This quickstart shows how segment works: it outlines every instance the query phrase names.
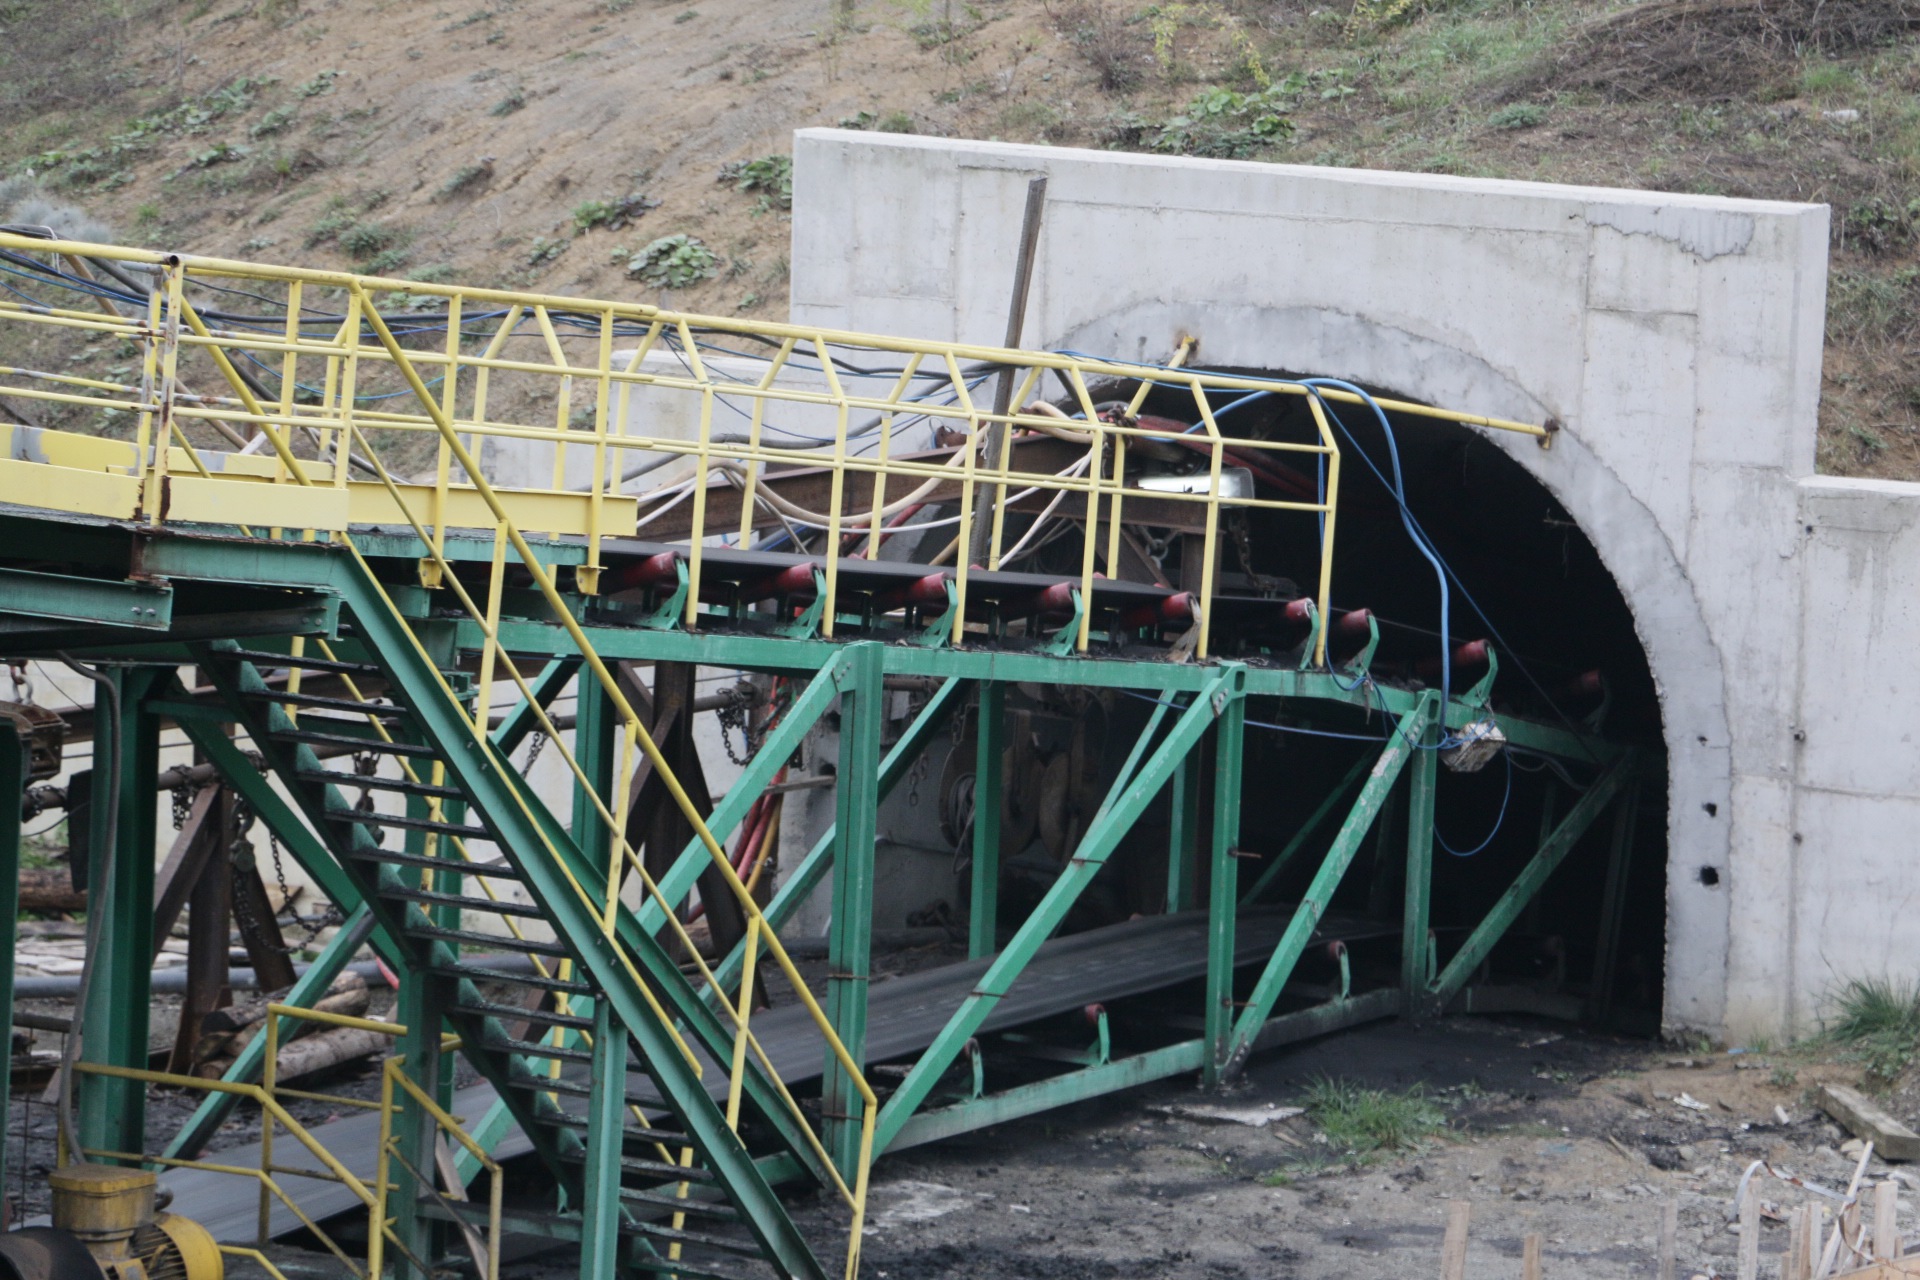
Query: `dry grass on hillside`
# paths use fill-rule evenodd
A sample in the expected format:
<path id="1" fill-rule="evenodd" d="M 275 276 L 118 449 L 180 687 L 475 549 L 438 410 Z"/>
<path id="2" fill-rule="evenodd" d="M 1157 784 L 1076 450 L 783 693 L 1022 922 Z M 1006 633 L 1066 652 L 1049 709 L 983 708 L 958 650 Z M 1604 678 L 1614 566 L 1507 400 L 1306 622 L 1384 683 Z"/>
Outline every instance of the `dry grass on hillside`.
<path id="1" fill-rule="evenodd" d="M 1920 366 L 1912 317 L 1920 300 L 1920 50 L 1914 27 L 1920 0 L 1203 0 L 806 0 L 772 6 L 745 0 L 100 0 L 0 0 L 0 103 L 15 122 L 0 145 L 0 203 L 61 201 L 135 242 L 241 256 L 602 296 L 648 297 L 693 310 L 773 317 L 785 314 L 788 231 L 777 170 L 793 128 L 819 124 L 1060 144 L 1457 173 L 1825 202 L 1835 209 L 1831 307 L 1819 464 L 1826 472 L 1920 478 Z"/>

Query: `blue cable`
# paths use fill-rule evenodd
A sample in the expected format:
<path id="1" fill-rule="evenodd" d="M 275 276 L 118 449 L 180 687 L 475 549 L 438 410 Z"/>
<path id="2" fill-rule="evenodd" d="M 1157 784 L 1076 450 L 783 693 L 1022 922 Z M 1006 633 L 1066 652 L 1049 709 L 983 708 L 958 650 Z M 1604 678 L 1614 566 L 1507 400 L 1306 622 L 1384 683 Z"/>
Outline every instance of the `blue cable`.
<path id="1" fill-rule="evenodd" d="M 1510 749 L 1501 751 L 1506 763 L 1506 782 L 1500 809 L 1492 828 L 1484 839 L 1470 850 L 1455 850 L 1446 840 L 1440 831 L 1436 817 L 1432 824 L 1432 830 L 1435 840 L 1447 854 L 1460 858 L 1470 858 L 1488 847 L 1501 830 L 1509 807 L 1513 777 L 1513 760 Z"/>

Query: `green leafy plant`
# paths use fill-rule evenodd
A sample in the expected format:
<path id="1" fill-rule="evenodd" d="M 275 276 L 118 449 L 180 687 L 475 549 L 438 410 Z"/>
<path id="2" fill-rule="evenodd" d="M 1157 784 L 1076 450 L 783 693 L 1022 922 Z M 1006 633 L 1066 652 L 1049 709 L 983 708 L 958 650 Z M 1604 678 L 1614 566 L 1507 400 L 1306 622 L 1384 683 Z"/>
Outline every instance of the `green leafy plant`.
<path id="1" fill-rule="evenodd" d="M 323 70 L 307 81 L 295 87 L 294 91 L 299 97 L 310 98 L 331 92 L 341 72 L 337 70 Z"/>
<path id="2" fill-rule="evenodd" d="M 526 98 L 523 90 L 517 87 L 510 90 L 506 96 L 489 108 L 489 114 L 496 117 L 505 117 L 525 107 Z"/>
<path id="3" fill-rule="evenodd" d="M 530 247 L 527 260 L 530 267 L 538 267 L 550 262 L 565 252 L 569 244 L 567 239 L 536 236 Z"/>
<path id="4" fill-rule="evenodd" d="M 719 257 L 698 238 L 684 233 L 659 238 L 628 255 L 626 261 L 628 272 L 653 285 L 669 288 L 683 288 L 715 276 L 719 267 Z"/>
<path id="5" fill-rule="evenodd" d="M 720 169 L 718 181 L 733 184 L 738 191 L 762 193 L 754 212 L 763 213 L 773 209 L 790 210 L 792 206 L 792 161 L 789 155 L 776 153 L 754 159 L 733 162 Z"/>
<path id="6" fill-rule="evenodd" d="M 493 159 L 484 156 L 481 160 L 461 166 L 442 183 L 435 195 L 435 200 L 444 200 L 482 185 L 490 178 L 493 172 Z"/>
<path id="7" fill-rule="evenodd" d="M 612 200 L 584 202 L 573 209 L 573 218 L 576 228 L 582 233 L 596 229 L 619 230 L 642 217 L 647 211 L 658 206 L 659 200 L 642 195 L 635 194 Z"/>
<path id="8" fill-rule="evenodd" d="M 248 129 L 249 136 L 256 139 L 280 133 L 290 127 L 297 115 L 297 109 L 291 104 L 269 110 Z"/>
<path id="9" fill-rule="evenodd" d="M 1852 204 L 1841 221 L 1841 241 L 1877 254 L 1887 252 L 1912 242 L 1920 228 L 1920 196 L 1903 203 L 1876 197 Z"/>
<path id="10" fill-rule="evenodd" d="M 1299 91 L 1308 86 L 1290 77 L 1287 82 L 1248 94 L 1221 87 L 1210 88 L 1195 96 L 1181 113 L 1166 120 L 1151 143 L 1154 150 L 1179 154 L 1230 158 L 1246 156 L 1287 139 L 1295 129 L 1287 113 Z"/>

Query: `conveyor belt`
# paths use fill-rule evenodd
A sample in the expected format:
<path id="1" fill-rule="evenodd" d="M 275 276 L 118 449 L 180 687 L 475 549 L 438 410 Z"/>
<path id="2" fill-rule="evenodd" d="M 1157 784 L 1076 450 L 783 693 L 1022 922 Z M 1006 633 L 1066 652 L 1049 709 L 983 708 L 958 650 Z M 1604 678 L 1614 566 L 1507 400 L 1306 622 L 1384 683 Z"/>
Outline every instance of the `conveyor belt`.
<path id="1" fill-rule="evenodd" d="M 1133 920 L 1047 941 L 985 1022 L 983 1032 L 1002 1031 L 1092 1004 L 1145 994 L 1202 977 L 1206 969 L 1206 912 Z M 970 960 L 876 982 L 870 988 L 866 1061 L 872 1063 L 907 1057 L 926 1049 L 988 969 L 990 960 Z M 257 1235 L 258 1207 L 252 1187 L 231 1176 L 189 1168 L 163 1173 L 160 1184 L 174 1194 L 173 1211 L 200 1221 L 221 1241 L 249 1241 Z M 773 1064 L 790 1087 L 817 1081 L 824 1067 L 824 1050 L 815 1025 L 798 1004 L 756 1013 L 751 1026 Z M 379 1118 L 365 1112 L 314 1127 L 309 1133 L 357 1176 L 370 1181 L 375 1167 Z M 1236 930 L 1236 963 L 1243 966 L 1266 960 L 1292 917 L 1291 906 L 1243 911 Z M 337 1184 L 293 1176 L 278 1181 L 306 1215 L 317 1220 L 357 1208 L 353 1194 Z M 1397 935 L 1399 927 L 1360 917 L 1323 918 L 1314 942 Z M 493 1088 L 483 1083 L 456 1093 L 453 1112 L 470 1124 L 494 1102 Z M 279 1134 L 273 1147 L 276 1166 L 318 1170 L 321 1162 L 288 1135 Z M 208 1157 L 229 1166 L 258 1167 L 260 1146 L 254 1143 L 222 1149 Z M 286 1204 L 273 1203 L 269 1229 L 277 1237 L 302 1225 Z M 526 1153 L 531 1147 L 516 1128 L 497 1145 L 494 1154 L 503 1159 Z M 726 1071 L 712 1068 L 705 1074 L 719 1097 L 726 1091 Z M 629 1086 L 641 1093 L 646 1083 L 636 1076 Z"/>

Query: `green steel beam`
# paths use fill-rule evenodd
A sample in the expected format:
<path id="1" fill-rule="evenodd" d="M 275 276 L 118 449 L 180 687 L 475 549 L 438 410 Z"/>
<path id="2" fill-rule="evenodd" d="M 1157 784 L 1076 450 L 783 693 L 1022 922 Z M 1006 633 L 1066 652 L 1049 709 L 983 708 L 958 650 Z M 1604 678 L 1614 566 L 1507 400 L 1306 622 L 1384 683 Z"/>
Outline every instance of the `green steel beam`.
<path id="1" fill-rule="evenodd" d="M 83 1018 L 81 1056 L 86 1062 L 145 1070 L 148 1063 L 151 983 L 159 721 L 143 704 L 149 692 L 172 673 L 149 668 L 120 668 L 107 673 L 117 692 L 117 716 L 103 692 L 96 700 L 94 758 L 96 762 L 91 823 L 90 911 L 104 912 L 100 950 L 88 958 L 94 968 Z M 79 1137 L 82 1147 L 129 1152 L 145 1150 L 146 1085 L 137 1081 L 89 1075 L 80 1078 Z M 108 779 L 114 763 L 118 766 L 118 788 Z M 111 821 L 108 813 L 117 789 L 117 805 Z"/>
<path id="2" fill-rule="evenodd" d="M 1621 788 L 1634 769 L 1629 759 L 1622 759 L 1594 781 L 1462 945 L 1429 988 L 1430 999 L 1442 1005 L 1460 989 L 1579 840 Z"/>
<path id="3" fill-rule="evenodd" d="M 953 678 L 942 683 L 880 764 L 879 799 L 884 801 L 904 777 L 931 740 L 950 721 L 962 701 L 963 682 Z M 829 827 L 799 865 L 785 875 L 771 902 L 763 910 L 763 916 L 777 933 L 810 896 L 832 868 L 837 830 Z M 715 972 L 721 986 L 730 989 L 739 976 L 743 961 L 743 947 L 737 945 Z"/>
<path id="4" fill-rule="evenodd" d="M 1439 727 L 1430 724 L 1422 737 L 1424 748 L 1411 763 L 1401 953 L 1402 1014 L 1413 1019 L 1424 1015 L 1420 997 L 1432 975 L 1428 972 L 1434 832 L 1434 809 L 1437 784 Z"/>
<path id="5" fill-rule="evenodd" d="M 1176 769 L 1170 788 L 1167 889 L 1165 910 L 1167 914 L 1175 914 L 1190 909 L 1196 892 L 1201 806 L 1201 773 L 1193 760 L 1183 760 Z"/>
<path id="6" fill-rule="evenodd" d="M 1641 780 L 1636 776 L 1615 808 L 1607 875 L 1602 895 L 1591 990 L 1590 1017 L 1604 1025 L 1612 1012 L 1615 964 L 1623 919 L 1628 877 L 1631 871 L 1632 844 L 1639 811 Z"/>
<path id="7" fill-rule="evenodd" d="M 1158 693 L 1193 692 L 1219 672 L 1216 665 L 968 648 L 887 645 L 886 670 L 890 674 L 1141 689 Z M 357 570 L 342 548 L 326 543 L 272 542 L 174 536 L 144 541 L 138 557 L 141 573 L 186 579 L 342 590 Z M 847 642 L 835 639 L 795 640 L 762 636 L 595 625 L 586 628 L 596 650 L 608 660 L 677 661 L 775 671 L 818 672 Z M 1422 694 L 1385 685 L 1348 690 L 1330 673 L 1261 667 L 1247 672 L 1248 696 L 1278 696 L 1404 715 Z M 1608 764 L 1628 748 L 1599 737 L 1536 721 L 1497 715 L 1496 722 L 1511 743 L 1559 757 Z M 501 642 L 516 653 L 574 656 L 572 637 L 555 623 L 508 618 L 501 623 Z M 465 620 L 447 626 L 449 642 L 475 652 L 484 640 L 476 623 Z M 1458 700 L 1446 709 L 1445 727 L 1457 728 L 1487 717 L 1485 710 Z M 362 548 L 378 544 L 378 536 L 355 534 Z"/>
<path id="8" fill-rule="evenodd" d="M 142 581 L 117 581 L 4 568 L 0 568 L 0 614 L 150 630 L 166 630 L 173 620 L 173 588 Z"/>
<path id="9" fill-rule="evenodd" d="M 373 917 L 364 904 L 357 907 L 279 1003 L 309 1009 L 321 998 L 361 946 L 365 945 L 374 932 Z M 239 1101 L 239 1095 L 212 1091 L 203 1100 L 162 1153 L 168 1159 L 193 1159 L 200 1154 Z M 260 1081 L 268 1037 L 256 1034 L 249 1040 L 220 1079 L 226 1083 L 251 1084 Z M 278 1033 L 279 1043 L 286 1043 L 298 1028 L 297 1018 L 281 1018 Z"/>
<path id="10" fill-rule="evenodd" d="M 985 682 L 978 686 L 975 774 L 973 805 L 969 932 L 969 958 L 990 956 L 997 947 L 998 910 L 1002 830 L 1005 733 L 1005 685 L 999 682 Z"/>
<path id="11" fill-rule="evenodd" d="M 773 781 L 835 699 L 853 657 L 845 646 L 818 671 L 788 707 L 738 777 L 714 807 L 706 822 L 716 841 L 724 845 Z M 677 907 L 693 889 L 703 871 L 712 864 L 706 845 L 696 835 L 658 882 L 662 897 Z M 656 936 L 667 922 L 660 904 L 649 895 L 638 910 L 642 929 Z"/>
<path id="12" fill-rule="evenodd" d="M 16 956 L 16 943 L 24 793 L 30 777 L 29 748 L 12 719 L 0 718 L 0 955 L 8 956 L 8 962 L 0 965 L 0 1015 L 11 1029 L 14 1000 L 14 979 L 12 957 Z M 0 1186 L 6 1185 L 9 1125 L 0 1126 Z M 10 1072 L 0 1075 L 0 1115 L 10 1115 Z M 18 1157 L 25 1158 L 24 1142 Z"/>
<path id="13" fill-rule="evenodd" d="M 236 790 L 293 856 L 302 869 L 342 912 L 351 912 L 362 905 L 361 893 L 324 845 L 242 751 L 223 733 L 201 722 L 186 720 L 179 725 L 214 766 L 225 784 Z M 381 929 L 373 935 L 373 945 L 389 963 L 397 966 L 405 963 L 404 954 Z"/>
<path id="14" fill-rule="evenodd" d="M 1162 743 L 1135 776 L 1119 778 L 1062 873 L 1014 935 L 882 1109 L 875 1136 L 875 1152 L 884 1152 L 909 1118 L 927 1098 L 939 1080 L 1104 865 L 1118 843 L 1228 703 L 1244 696 L 1246 669 L 1238 664 L 1215 670 L 1212 679 L 1179 717 Z"/>
<path id="15" fill-rule="evenodd" d="M 1204 1033 L 1207 1049 L 1204 1065 L 1204 1084 L 1217 1087 L 1227 1066 L 1230 1035 L 1234 1017 L 1235 925 L 1239 897 L 1238 868 L 1245 699 L 1231 699 L 1221 713 L 1214 731 L 1213 785 L 1209 867 L 1208 967 L 1205 986 Z"/>
<path id="16" fill-rule="evenodd" d="M 613 832 L 609 823 L 601 817 L 599 799 L 611 812 L 619 807 L 611 801 L 616 783 L 618 718 L 610 695 L 596 678 L 581 681 L 576 690 L 576 720 L 574 728 L 574 758 L 588 782 L 584 788 L 576 777 L 570 780 L 572 803 L 569 831 L 575 844 L 590 861 L 604 864 L 612 855 Z"/>
<path id="17" fill-rule="evenodd" d="M 1267 866 L 1257 880 L 1242 896 L 1242 905 L 1252 905 L 1313 835 L 1337 805 L 1367 772 L 1374 758 L 1363 754 L 1338 784 L 1328 792 L 1314 811 Z"/>
<path id="18" fill-rule="evenodd" d="M 908 1119 L 888 1147 L 895 1151 L 1033 1115 L 1095 1097 L 1198 1070 L 1204 1056 L 1204 1041 L 1196 1039 L 1122 1058 L 950 1106 L 921 1112 Z"/>
<path id="19" fill-rule="evenodd" d="M 628 1030 L 666 1104 L 740 1212 L 742 1222 L 774 1265 L 806 1280 L 825 1280 L 818 1261 L 713 1101 L 668 1024 L 657 1018 L 640 988 L 628 974 L 620 952 L 625 939 L 609 938 L 601 929 L 595 905 L 575 893 L 566 840 L 552 837 L 529 812 L 538 802 L 515 785 L 509 766 L 495 752 L 466 749 L 459 745 L 471 738 L 470 725 L 404 624 L 356 572 L 342 585 L 361 635 L 404 698 L 428 739 L 444 745 L 451 779 L 498 838 L 498 844 L 548 914 L 555 929 L 578 954 L 616 1021 Z M 690 989 L 676 968 L 643 951 L 636 956 L 661 988 Z"/>
<path id="20" fill-rule="evenodd" d="M 539 722 L 534 713 L 533 704 L 522 698 L 515 703 L 491 735 L 496 748 L 504 755 L 511 755 L 525 738 L 539 729 Z M 554 699 L 574 677 L 582 663 L 578 657 L 557 657 L 550 660 L 530 684 L 536 703 L 543 709 L 549 707 Z"/>
<path id="21" fill-rule="evenodd" d="M 861 642 L 850 647 L 851 659 L 841 681 L 839 750 L 835 792 L 837 848 L 828 954 L 826 1014 L 854 1063 L 865 1063 L 868 985 L 870 976 L 874 864 L 879 797 L 880 741 L 884 709 L 882 645 Z M 864 1100 L 830 1048 L 826 1051 L 822 1101 L 823 1142 L 850 1186 L 857 1174 Z"/>
<path id="22" fill-rule="evenodd" d="M 621 1164 L 626 1107 L 622 1083 L 627 1077 L 627 1040 L 623 1029 L 615 1024 L 608 1002 L 598 1001 L 594 1007 L 593 1077 L 608 1086 L 596 1090 L 588 1101 L 588 1130 L 581 1215 L 580 1280 L 617 1280 L 621 1254 Z"/>
<path id="23" fill-rule="evenodd" d="M 1437 709 L 1438 693 L 1427 693 L 1399 721 L 1396 730 L 1373 767 L 1369 777 L 1261 975 L 1233 1029 L 1222 1073 L 1227 1080 L 1237 1076 L 1290 976 L 1363 839 L 1408 760 L 1415 751 Z"/>

